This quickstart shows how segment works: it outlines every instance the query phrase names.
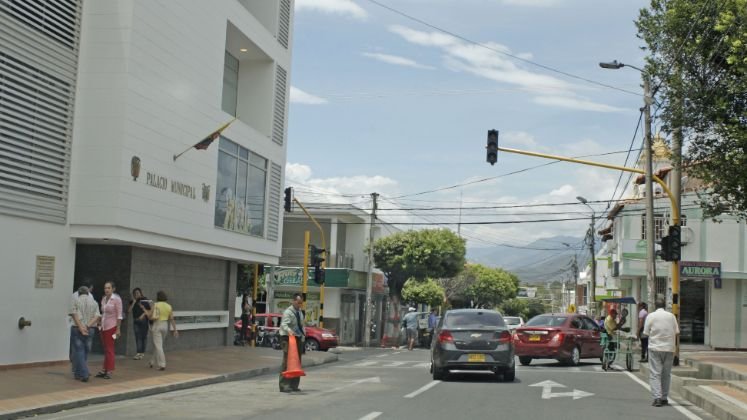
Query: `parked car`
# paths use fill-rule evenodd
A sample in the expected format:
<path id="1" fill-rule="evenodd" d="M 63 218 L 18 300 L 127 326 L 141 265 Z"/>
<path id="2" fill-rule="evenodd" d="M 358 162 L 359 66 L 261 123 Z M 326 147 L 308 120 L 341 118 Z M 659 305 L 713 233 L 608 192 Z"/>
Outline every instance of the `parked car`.
<path id="1" fill-rule="evenodd" d="M 339 338 L 333 331 L 327 329 L 311 326 L 305 327 L 306 337 L 305 345 L 306 351 L 325 351 L 338 346 Z M 280 313 L 264 313 L 256 315 L 256 321 L 258 334 L 272 334 L 278 332 L 282 316 Z M 234 322 L 234 329 L 240 331 L 242 324 L 241 320 Z"/>
<path id="2" fill-rule="evenodd" d="M 517 355 L 522 365 L 529 365 L 533 359 L 554 359 L 572 366 L 578 365 L 581 358 L 602 358 L 602 349 L 600 345 L 600 327 L 590 318 L 584 315 L 576 314 L 551 314 L 536 315 L 523 326 L 516 329 L 514 335 L 514 341 Z"/>
<path id="3" fill-rule="evenodd" d="M 514 348 L 512 335 L 499 312 L 491 310 L 477 309 L 458 309 L 447 311 L 443 316 L 435 330 L 431 348 L 431 372 L 434 380 L 442 379 L 447 376 L 450 370 L 477 370 L 490 371 L 502 377 L 504 381 L 512 382 L 515 376 Z"/>
<path id="4" fill-rule="evenodd" d="M 504 321 L 507 325 L 510 330 L 512 331 L 519 327 L 523 326 L 524 322 L 523 318 L 516 316 L 504 316 Z"/>

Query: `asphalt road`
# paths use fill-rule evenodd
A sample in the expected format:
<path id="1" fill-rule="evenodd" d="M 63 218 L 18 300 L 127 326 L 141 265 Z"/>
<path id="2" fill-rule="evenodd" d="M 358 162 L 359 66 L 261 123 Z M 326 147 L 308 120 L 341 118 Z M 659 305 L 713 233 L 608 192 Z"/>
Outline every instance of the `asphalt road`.
<path id="1" fill-rule="evenodd" d="M 126 401 L 91 406 L 65 412 L 36 417 L 42 419 L 146 419 L 150 418 L 207 419 L 267 418 L 284 419 L 414 419 L 575 419 L 706 419 L 711 418 L 687 404 L 656 408 L 651 406 L 651 397 L 643 382 L 627 372 L 603 372 L 597 360 L 575 367 L 566 367 L 552 361 L 535 361 L 528 367 L 517 366 L 517 379 L 511 383 L 497 382 L 492 375 L 454 373 L 445 381 L 433 381 L 429 373 L 429 351 L 421 349 L 414 350 L 371 349 L 342 353 L 339 362 L 309 369 L 301 382 L 302 393 L 282 394 L 278 392 L 277 376 L 271 375 L 244 381 L 224 383 Z"/>

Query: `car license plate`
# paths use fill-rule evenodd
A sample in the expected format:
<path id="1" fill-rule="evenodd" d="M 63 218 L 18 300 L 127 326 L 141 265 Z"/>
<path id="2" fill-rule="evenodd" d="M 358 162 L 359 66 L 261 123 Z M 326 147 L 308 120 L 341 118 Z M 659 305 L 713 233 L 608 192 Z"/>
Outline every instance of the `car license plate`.
<path id="1" fill-rule="evenodd" d="M 483 354 L 469 354 L 468 357 L 468 362 L 485 362 L 485 355 Z"/>
<path id="2" fill-rule="evenodd" d="M 540 336 L 538 335 L 530 335 L 529 337 L 529 341 L 540 341 Z"/>

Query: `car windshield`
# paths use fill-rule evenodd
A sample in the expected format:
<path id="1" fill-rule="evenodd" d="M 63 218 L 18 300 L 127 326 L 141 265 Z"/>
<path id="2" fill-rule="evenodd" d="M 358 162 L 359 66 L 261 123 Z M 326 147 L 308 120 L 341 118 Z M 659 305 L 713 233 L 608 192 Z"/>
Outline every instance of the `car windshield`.
<path id="1" fill-rule="evenodd" d="M 521 321 L 519 317 L 504 317 L 504 322 L 505 320 L 506 324 L 513 325 L 517 325 L 521 323 Z"/>
<path id="2" fill-rule="evenodd" d="M 475 311 L 473 312 L 459 312 L 447 314 L 444 323 L 444 327 L 449 328 L 458 329 L 479 328 L 504 327 L 505 324 L 501 315 L 496 312 L 482 311 Z"/>
<path id="3" fill-rule="evenodd" d="M 551 327 L 560 326 L 566 321 L 567 317 L 565 316 L 541 315 L 533 318 L 524 325 L 527 326 L 547 326 Z"/>

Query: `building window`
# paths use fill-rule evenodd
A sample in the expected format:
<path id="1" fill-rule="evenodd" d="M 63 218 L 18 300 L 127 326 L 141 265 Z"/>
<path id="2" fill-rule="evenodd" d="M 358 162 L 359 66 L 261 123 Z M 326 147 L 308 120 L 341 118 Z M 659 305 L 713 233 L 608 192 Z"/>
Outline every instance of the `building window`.
<path id="1" fill-rule="evenodd" d="M 237 116 L 238 85 L 239 83 L 239 60 L 228 52 L 225 52 L 222 100 L 222 110 L 233 116 Z"/>
<path id="2" fill-rule="evenodd" d="M 663 214 L 654 214 L 654 223 L 655 241 L 660 241 L 663 235 L 668 222 L 667 221 Z M 641 225 L 642 229 L 641 237 L 644 241 L 646 238 L 646 215 L 644 214 L 640 216 L 642 221 Z"/>
<path id="3" fill-rule="evenodd" d="M 267 169 L 268 160 L 221 136 L 219 149 L 217 191 L 214 225 L 227 230 L 258 236 L 264 236 L 264 226 L 266 195 Z"/>

